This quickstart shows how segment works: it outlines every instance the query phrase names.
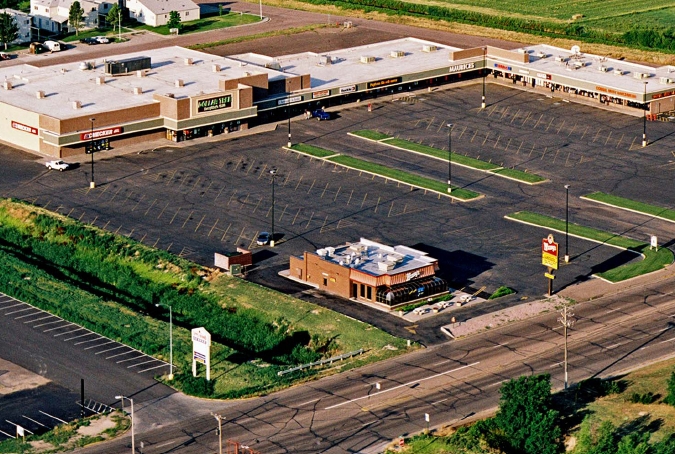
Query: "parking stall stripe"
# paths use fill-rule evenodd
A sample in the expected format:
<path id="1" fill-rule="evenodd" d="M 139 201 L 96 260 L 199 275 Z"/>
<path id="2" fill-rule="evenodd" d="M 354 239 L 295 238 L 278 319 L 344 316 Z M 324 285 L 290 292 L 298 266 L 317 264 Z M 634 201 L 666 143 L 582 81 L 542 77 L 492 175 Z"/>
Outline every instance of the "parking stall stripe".
<path id="1" fill-rule="evenodd" d="M 19 310 L 6 313 L 4 315 L 8 316 L 17 313 L 19 313 L 34 309 L 36 309 L 32 307 L 28 307 L 28 308 L 21 309 Z"/>
<path id="2" fill-rule="evenodd" d="M 199 228 L 202 224 L 206 216 L 206 214 L 205 213 L 199 222 L 194 232 L 196 233 Z"/>
<path id="3" fill-rule="evenodd" d="M 130 349 L 129 350 L 124 352 L 109 356 L 104 359 L 111 359 L 117 357 L 126 355 L 134 352 L 134 350 Z M 125 347 L 129 348 L 127 346 L 123 346 L 121 347 Z"/>
<path id="4" fill-rule="evenodd" d="M 62 340 L 65 342 L 83 337 L 89 336 L 92 335 L 97 335 L 97 334 L 93 332 L 90 332 L 83 334 L 73 337 Z"/>
<path id="5" fill-rule="evenodd" d="M 141 373 L 145 372 L 159 368 L 168 366 L 169 365 L 165 363 L 165 364 L 160 365 L 145 369 L 137 372 L 137 373 Z"/>
<path id="6" fill-rule="evenodd" d="M 141 365 L 150 363 L 158 361 L 156 359 L 152 359 L 150 360 L 139 363 L 133 365 L 127 366 L 128 370 L 130 368 L 136 367 Z"/>
<path id="7" fill-rule="evenodd" d="M 4 434 L 6 436 L 11 439 L 14 439 L 15 437 L 14 435 L 10 435 L 5 432 L 1 430 L 0 429 L 0 433 Z"/>
<path id="8" fill-rule="evenodd" d="M 21 416 L 26 419 L 27 419 L 38 425 L 46 428 L 49 427 L 27 416 L 23 415 Z"/>
<path id="9" fill-rule="evenodd" d="M 109 349 L 94 353 L 97 355 L 111 351 L 126 347 L 127 346 L 121 345 L 117 345 L 119 346 Z"/>
<path id="10" fill-rule="evenodd" d="M 145 357 L 147 356 L 143 354 L 135 357 L 122 360 L 118 361 L 115 362 L 118 364 L 134 360 Z"/>
<path id="11" fill-rule="evenodd" d="M 154 205 L 156 203 L 157 199 L 154 199 L 152 203 L 146 210 L 144 213 L 144 215 L 147 215 L 150 210 Z"/>
<path id="12" fill-rule="evenodd" d="M 33 328 L 36 328 L 49 325 L 56 323 L 63 322 L 64 320 L 59 318 L 55 316 L 52 316 L 57 318 L 57 320 L 50 322 L 44 323 L 37 325 L 33 326 Z"/>
<path id="13" fill-rule="evenodd" d="M 94 348 L 96 348 L 113 343 L 116 343 L 113 341 L 109 341 L 102 344 L 92 346 L 84 348 L 84 350 L 88 350 Z M 102 337 L 101 339 L 106 339 Z"/>
<path id="14" fill-rule="evenodd" d="M 192 216 L 194 212 L 194 210 L 192 210 L 188 215 L 185 220 L 182 226 L 181 227 L 182 230 L 190 219 L 191 221 Z"/>
<path id="15" fill-rule="evenodd" d="M 54 337 L 58 337 L 64 335 L 73 333 L 78 331 L 85 330 L 85 328 L 80 327 L 80 328 L 70 331 L 61 333 L 54 335 Z M 74 323 L 73 325 L 75 325 Z"/>
<path id="16" fill-rule="evenodd" d="M 14 305 L 1 308 L 0 309 L 0 310 L 4 310 L 9 309 L 15 307 L 21 306 L 25 303 L 20 303 L 18 304 L 14 304 Z"/>
<path id="17" fill-rule="evenodd" d="M 67 324 L 63 325 L 45 330 L 42 332 L 48 332 L 64 328 L 66 327 L 76 325 L 73 323 L 65 323 Z"/>
<path id="18" fill-rule="evenodd" d="M 85 340 L 87 341 L 82 341 L 72 344 L 74 345 L 78 345 L 91 342 L 97 341 L 101 339 L 105 339 L 104 337 L 100 336 L 99 337 L 95 339 Z M 97 333 L 93 333 L 91 334 L 95 334 Z"/>
<path id="19" fill-rule="evenodd" d="M 56 317 L 50 314 L 50 315 L 33 320 L 29 320 L 24 322 L 26 324 L 36 322 L 38 321 L 47 319 Z"/>
<path id="20" fill-rule="evenodd" d="M 65 424 L 68 422 L 61 419 L 47 413 L 41 410 L 39 410 L 39 412 L 49 417 L 61 422 Z"/>

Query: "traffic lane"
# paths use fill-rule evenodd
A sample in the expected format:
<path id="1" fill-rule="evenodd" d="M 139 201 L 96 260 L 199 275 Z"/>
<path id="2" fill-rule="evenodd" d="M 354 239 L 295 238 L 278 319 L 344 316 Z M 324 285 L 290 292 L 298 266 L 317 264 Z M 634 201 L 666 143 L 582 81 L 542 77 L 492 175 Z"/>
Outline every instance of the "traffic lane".
<path id="1" fill-rule="evenodd" d="M 155 381 L 151 375 L 141 374 L 126 367 L 127 365 L 109 361 L 102 357 L 91 352 L 84 352 L 84 345 L 75 345 L 75 342 L 65 342 L 59 338 L 55 338 L 52 331 L 46 332 L 48 327 L 33 328 L 22 319 L 10 316 L 3 316 L 0 312 L 0 345 L 3 345 L 3 355 L 4 359 L 45 377 L 70 390 L 79 393 L 81 379 L 85 379 L 85 397 L 109 404 L 115 402 L 114 395 L 121 394 L 136 398 L 140 401 L 156 399 L 172 394 L 173 390 Z M 76 325 L 70 324 L 76 329 Z"/>

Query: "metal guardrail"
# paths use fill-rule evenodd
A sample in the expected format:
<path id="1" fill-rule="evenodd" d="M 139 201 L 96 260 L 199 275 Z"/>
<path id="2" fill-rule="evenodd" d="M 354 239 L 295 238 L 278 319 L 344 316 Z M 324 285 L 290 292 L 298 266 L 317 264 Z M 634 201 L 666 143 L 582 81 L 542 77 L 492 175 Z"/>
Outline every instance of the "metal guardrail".
<path id="1" fill-rule="evenodd" d="M 364 353 L 365 349 L 360 349 L 355 351 L 349 352 L 341 355 L 318 361 L 298 366 L 293 368 L 278 372 L 278 376 L 282 376 L 293 372 L 305 369 L 311 367 L 326 364 L 331 364 L 335 361 L 340 361 L 353 356 L 359 355 Z"/>
<path id="2" fill-rule="evenodd" d="M 107 405 L 90 399 L 85 399 L 84 404 L 80 401 L 76 401 L 76 404 L 96 414 L 104 414 L 113 412 L 115 409 Z"/>

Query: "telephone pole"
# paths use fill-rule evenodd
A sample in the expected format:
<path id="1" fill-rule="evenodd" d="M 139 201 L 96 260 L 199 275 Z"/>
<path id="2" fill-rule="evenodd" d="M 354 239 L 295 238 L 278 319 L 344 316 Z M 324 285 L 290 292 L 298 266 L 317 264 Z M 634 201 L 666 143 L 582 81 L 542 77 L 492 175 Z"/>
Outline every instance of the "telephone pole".
<path id="1" fill-rule="evenodd" d="M 560 313 L 561 317 L 557 320 L 563 326 L 564 332 L 564 389 L 568 389 L 568 341 L 567 343 L 568 335 L 568 328 L 571 328 L 574 323 L 573 317 L 574 313 L 567 309 L 569 304 L 565 303 L 561 312 Z"/>

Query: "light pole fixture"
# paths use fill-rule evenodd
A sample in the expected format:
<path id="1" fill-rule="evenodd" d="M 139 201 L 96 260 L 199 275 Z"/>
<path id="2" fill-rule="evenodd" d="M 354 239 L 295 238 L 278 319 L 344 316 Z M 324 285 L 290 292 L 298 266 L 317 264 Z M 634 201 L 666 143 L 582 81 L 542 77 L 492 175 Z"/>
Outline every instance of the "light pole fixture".
<path id="1" fill-rule="evenodd" d="M 93 117 L 89 119 L 91 123 L 90 142 L 90 148 L 89 152 L 91 155 L 91 175 L 90 188 L 95 188 L 94 171 L 94 126 L 95 118 Z"/>
<path id="2" fill-rule="evenodd" d="M 219 446 L 219 454 L 222 454 L 222 422 L 223 416 L 219 414 L 213 413 L 211 413 L 215 418 L 218 422 L 218 426 Z"/>
<path id="3" fill-rule="evenodd" d="M 271 230 L 270 247 L 275 247 L 275 177 L 277 173 L 277 169 L 271 169 L 270 173 L 272 177 L 272 212 L 271 210 L 272 217 Z M 290 133 L 289 136 L 290 138 Z"/>
<path id="4" fill-rule="evenodd" d="M 643 110 L 643 130 L 642 147 L 646 147 L 647 143 L 646 132 L 646 113 L 647 107 L 648 105 L 646 96 L 646 92 L 648 81 L 644 81 L 644 99 L 645 107 Z"/>
<path id="5" fill-rule="evenodd" d="M 135 454 L 135 444 L 134 421 L 134 414 L 133 399 L 131 398 L 120 395 L 116 396 L 115 397 L 115 398 L 120 400 L 122 404 L 122 409 L 124 412 L 124 399 L 128 399 L 130 401 L 131 409 L 131 438 L 132 450 L 132 454 Z"/>
<path id="6" fill-rule="evenodd" d="M 569 228 L 568 230 L 569 222 L 569 191 L 570 185 L 568 184 L 563 186 L 566 190 L 566 207 L 565 230 L 565 254 L 564 259 L 565 263 L 569 263 L 569 253 L 568 248 Z"/>
<path id="7" fill-rule="evenodd" d="M 169 318 L 170 324 L 169 328 L 170 334 L 170 373 L 168 377 L 169 380 L 173 380 L 174 376 L 173 371 L 174 368 L 173 363 L 173 345 L 172 324 L 172 306 L 169 304 L 158 303 L 154 305 L 157 307 L 167 307 L 169 310 Z"/>
<path id="8" fill-rule="evenodd" d="M 263 19 L 262 6 L 262 0 L 259 0 L 259 11 L 261 21 Z"/>
<path id="9" fill-rule="evenodd" d="M 287 145 L 289 149 L 292 145 L 291 134 L 291 112 L 290 108 L 291 104 L 291 99 L 290 94 L 289 92 L 288 103 L 287 101 L 288 117 L 288 141 Z"/>
<path id="10" fill-rule="evenodd" d="M 573 317 L 574 313 L 568 310 L 567 302 L 565 303 L 561 312 L 561 316 L 557 321 L 563 326 L 564 332 L 564 389 L 568 389 L 568 345 L 567 341 L 568 337 L 568 329 L 573 325 L 574 321 L 571 317 Z"/>
<path id="11" fill-rule="evenodd" d="M 447 123 L 448 131 L 448 156 L 449 154 L 448 163 L 448 183 L 447 181 L 448 186 L 447 189 L 448 193 L 452 193 L 451 178 L 451 171 L 452 153 L 451 132 L 453 125 L 452 123 Z"/>
<path id="12" fill-rule="evenodd" d="M 481 109 L 485 109 L 486 105 L 486 100 L 485 102 L 486 96 L 486 86 L 487 64 L 486 58 L 487 52 L 487 47 L 484 47 L 483 52 L 484 61 L 483 64 L 483 68 L 482 73 L 483 71 L 482 84 L 482 98 Z"/>

